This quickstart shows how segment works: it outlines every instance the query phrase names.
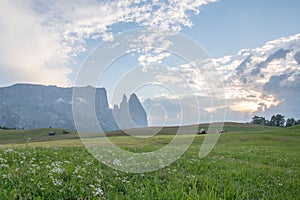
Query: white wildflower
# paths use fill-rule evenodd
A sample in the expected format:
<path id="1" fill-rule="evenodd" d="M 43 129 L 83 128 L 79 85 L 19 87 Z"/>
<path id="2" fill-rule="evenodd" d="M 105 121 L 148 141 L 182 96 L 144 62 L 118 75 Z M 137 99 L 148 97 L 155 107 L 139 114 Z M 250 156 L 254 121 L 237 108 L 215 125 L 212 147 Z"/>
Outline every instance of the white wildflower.
<path id="1" fill-rule="evenodd" d="M 95 189 L 93 193 L 94 196 L 97 196 L 102 195 L 100 196 L 104 195 L 104 193 L 102 189 L 100 188 L 95 188 Z"/>
<path id="2" fill-rule="evenodd" d="M 122 164 L 120 160 L 118 159 L 114 159 L 113 164 L 118 166 L 122 166 Z"/>
<path id="3" fill-rule="evenodd" d="M 54 173 L 62 174 L 64 170 L 58 167 L 55 167 L 49 172 Z"/>
<path id="4" fill-rule="evenodd" d="M 61 186 L 62 185 L 62 181 L 61 181 L 57 179 L 53 178 L 52 181 L 55 186 Z"/>

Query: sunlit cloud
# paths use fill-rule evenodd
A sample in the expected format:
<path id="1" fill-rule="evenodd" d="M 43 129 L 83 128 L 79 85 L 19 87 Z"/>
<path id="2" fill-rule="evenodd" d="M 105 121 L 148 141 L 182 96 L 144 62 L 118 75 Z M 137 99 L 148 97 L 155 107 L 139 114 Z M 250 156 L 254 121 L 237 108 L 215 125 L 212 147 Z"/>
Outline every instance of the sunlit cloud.
<path id="1" fill-rule="evenodd" d="M 227 99 L 229 108 L 233 111 L 248 113 L 261 112 L 265 112 L 266 110 L 279 105 L 285 100 L 285 96 L 275 93 L 268 88 L 282 87 L 283 88 L 293 84 L 299 76 L 300 65 L 295 58 L 295 54 L 300 51 L 300 33 L 289 37 L 284 37 L 267 43 L 261 47 L 253 49 L 244 49 L 240 51 L 234 56 L 226 56 L 222 58 L 214 59 L 219 71 L 224 76 L 226 99 Z M 276 77 L 278 77 L 278 86 L 269 86 Z"/>
<path id="2" fill-rule="evenodd" d="M 298 104 L 300 76 L 299 74 L 300 68 L 300 64 L 297 59 L 297 54 L 300 54 L 300 34 L 299 34 L 269 42 L 259 48 L 251 49 L 244 49 L 240 51 L 235 55 L 227 56 L 213 60 L 217 69 L 224 81 L 224 85 L 226 105 L 211 105 L 210 98 L 209 88 L 205 87 L 205 79 L 201 79 L 198 72 L 192 70 L 192 63 L 186 64 L 170 69 L 169 73 L 164 73 L 165 76 L 161 76 L 158 81 L 172 82 L 183 90 L 182 86 L 184 81 L 195 91 L 194 95 L 197 99 L 199 103 L 202 116 L 205 121 L 209 121 L 209 115 L 226 108 L 229 119 L 249 120 L 255 114 L 259 114 L 263 115 L 270 112 L 276 112 L 280 108 L 287 112 L 295 112 Z M 193 95 L 186 93 L 186 94 L 173 96 L 186 103 L 183 104 L 185 110 L 189 110 L 192 117 L 193 113 L 193 105 L 189 100 Z M 160 95 L 161 101 L 157 97 L 155 101 L 157 103 L 160 101 L 166 102 L 172 99 L 169 95 Z M 182 72 L 187 79 L 179 79 L 174 72 Z M 185 80 L 194 80 L 196 88 L 191 82 Z"/>
<path id="3" fill-rule="evenodd" d="M 17 82 L 26 82 L 46 84 L 54 84 L 62 86 L 66 86 L 73 83 L 69 76 L 74 69 L 70 67 L 75 61 L 77 56 L 83 52 L 87 51 L 87 41 L 91 39 L 99 39 L 105 41 L 112 41 L 114 37 L 113 25 L 132 23 L 141 28 L 167 30 L 174 32 L 180 31 L 183 26 L 190 27 L 193 25 L 187 12 L 190 11 L 199 14 L 199 7 L 216 0 L 193 0 L 175 1 L 171 0 L 161 1 L 152 0 L 148 1 L 141 0 L 129 1 L 107 1 L 87 0 L 55 1 L 57 0 L 44 1 L 26 0 L 28 1 L 12 0 L 4 0 L 0 2 L 0 24 L 1 28 L 0 39 L 1 57 L 0 66 L 1 74 L 6 74 L 7 79 L 5 84 Z M 169 55 L 167 55 L 153 57 L 153 62 L 158 61 Z M 152 55 L 146 55 L 147 57 L 140 62 L 144 62 Z"/>

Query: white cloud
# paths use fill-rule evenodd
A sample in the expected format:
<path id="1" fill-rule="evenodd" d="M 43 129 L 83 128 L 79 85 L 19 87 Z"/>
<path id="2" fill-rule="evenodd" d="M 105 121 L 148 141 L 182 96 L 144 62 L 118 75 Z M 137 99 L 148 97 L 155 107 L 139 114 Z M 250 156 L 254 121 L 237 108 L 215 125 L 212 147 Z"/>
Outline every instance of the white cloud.
<path id="1" fill-rule="evenodd" d="M 198 73 L 192 70 L 192 63 L 186 64 L 165 72 L 163 76 L 159 77 L 158 81 L 173 82 L 183 92 L 183 83 L 187 84 L 186 80 L 191 79 L 196 83 L 194 87 L 193 84 L 188 84 L 195 90 L 193 92 L 179 95 L 161 95 L 153 99 L 157 104 L 161 102 L 164 106 L 168 108 L 168 101 L 171 105 L 171 100 L 176 99 L 180 101 L 182 108 L 188 112 L 190 116 L 190 123 L 196 122 L 197 118 L 195 114 L 195 104 L 191 102 L 191 97 L 196 97 L 200 106 L 200 111 L 202 118 L 200 121 L 209 121 L 210 115 L 225 109 L 227 110 L 226 120 L 248 121 L 256 114 L 265 116 L 274 114 L 277 112 L 289 116 L 295 117 L 299 116 L 299 101 L 300 75 L 299 77 L 300 66 L 296 59 L 295 54 L 299 54 L 300 50 L 300 34 L 272 41 L 261 47 L 253 49 L 244 49 L 239 51 L 237 55 L 222 57 L 224 58 L 213 59 L 217 66 L 218 71 L 224 79 L 224 85 L 226 101 L 226 105 L 216 96 L 216 105 L 211 105 L 209 89 L 204 92 L 205 86 Z M 167 109 L 172 117 L 172 122 L 176 122 L 177 111 L 173 113 L 171 109 Z M 207 80 L 210 85 L 217 76 L 212 76 L 212 78 Z M 180 71 L 185 79 L 179 79 L 179 73 Z"/>
<path id="2" fill-rule="evenodd" d="M 101 37 L 104 40 L 113 40 L 111 27 L 115 24 L 132 22 L 142 27 L 153 29 L 165 29 L 179 32 L 182 26 L 192 27 L 192 23 L 186 11 L 193 11 L 199 14 L 199 7 L 215 0 L 192 0 L 176 1 L 172 0 L 160 1 L 155 0 L 115 1 L 80 0 L 60 1 L 55 0 L 43 1 L 29 0 L 25 1 L 17 0 L 2 0 L 0 3 L 0 21 L 1 31 L 0 35 L 1 61 L 0 65 L 1 74 L 10 74 L 10 82 L 28 82 L 63 85 L 69 85 L 68 75 L 70 74 L 70 70 L 68 66 L 74 57 L 86 50 L 86 40 L 92 38 L 97 38 Z M 162 57 L 153 57 L 154 61 L 158 61 Z"/>
<path id="3" fill-rule="evenodd" d="M 295 53 L 300 52 L 300 33 L 289 37 L 284 37 L 267 43 L 261 47 L 253 49 L 244 49 L 234 56 L 229 56 L 213 60 L 217 63 L 218 68 L 223 75 L 225 82 L 226 97 L 231 111 L 245 113 L 264 112 L 273 107 L 279 106 L 284 100 L 285 96 L 274 93 L 273 89 L 280 90 L 279 88 L 289 87 L 296 80 L 299 75 L 300 66 L 296 61 L 294 57 Z M 271 85 L 274 77 L 282 77 L 277 81 L 279 85 Z"/>
<path id="4" fill-rule="evenodd" d="M 66 56 L 64 56 L 63 47 L 60 43 L 58 36 L 54 33 L 48 31 L 47 27 L 43 27 L 36 16 L 32 15 L 30 8 L 25 3 L 12 1 L 0 1 L 0 30 L 0 73 L 3 75 L 9 76 L 10 82 L 27 82 L 51 84 L 67 85 L 69 81 L 66 78 L 70 71 L 65 66 L 66 61 L 68 60 Z"/>

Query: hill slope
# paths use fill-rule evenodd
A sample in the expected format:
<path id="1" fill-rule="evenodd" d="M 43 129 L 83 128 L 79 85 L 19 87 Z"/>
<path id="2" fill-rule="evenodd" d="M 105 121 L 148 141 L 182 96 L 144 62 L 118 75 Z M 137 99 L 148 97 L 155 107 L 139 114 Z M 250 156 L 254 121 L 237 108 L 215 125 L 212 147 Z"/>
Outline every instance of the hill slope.
<path id="1" fill-rule="evenodd" d="M 51 141 L 65 140 L 74 139 L 79 139 L 79 134 L 75 131 L 69 131 L 69 134 L 63 134 L 64 129 L 42 128 L 44 129 L 24 130 L 0 130 L 0 144 L 15 144 L 32 142 Z M 175 135 L 179 129 L 178 125 L 173 127 L 153 127 L 139 128 L 131 129 L 123 131 L 120 130 L 107 132 L 105 133 L 107 137 L 132 135 L 137 136 L 146 136 L 159 135 Z M 300 131 L 300 126 L 287 128 L 281 128 L 265 126 L 250 124 L 237 123 L 231 122 L 226 122 L 223 129 L 229 133 L 240 132 L 254 132 L 261 131 L 259 132 L 267 131 L 271 132 L 275 130 L 278 132 L 285 132 L 285 130 L 291 130 L 291 132 Z M 195 130 L 202 128 L 207 129 L 208 124 L 202 124 L 198 125 L 193 125 L 185 126 L 184 129 L 187 135 L 195 134 Z M 53 136 L 48 136 L 49 131 L 55 131 L 57 135 Z"/>

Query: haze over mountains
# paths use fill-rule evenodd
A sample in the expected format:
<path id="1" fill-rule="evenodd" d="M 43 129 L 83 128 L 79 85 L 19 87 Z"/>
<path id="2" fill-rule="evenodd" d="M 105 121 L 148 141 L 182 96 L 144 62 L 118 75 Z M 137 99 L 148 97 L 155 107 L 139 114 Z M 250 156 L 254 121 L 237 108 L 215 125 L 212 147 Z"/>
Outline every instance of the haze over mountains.
<path id="1" fill-rule="evenodd" d="M 30 129 L 48 127 L 75 129 L 72 111 L 72 94 L 73 88 L 62 88 L 54 86 L 48 86 L 25 84 L 17 84 L 9 87 L 0 88 L 0 126 L 11 128 L 19 128 Z M 135 94 L 131 95 L 128 101 L 126 96 L 124 96 L 120 107 L 115 105 L 114 112 L 109 107 L 106 90 L 103 88 L 97 88 L 87 87 L 82 89 L 95 91 L 95 110 L 100 125 L 103 131 L 107 131 L 147 126 L 147 116 L 139 100 Z M 83 96 L 76 100 L 84 103 L 86 102 Z"/>

